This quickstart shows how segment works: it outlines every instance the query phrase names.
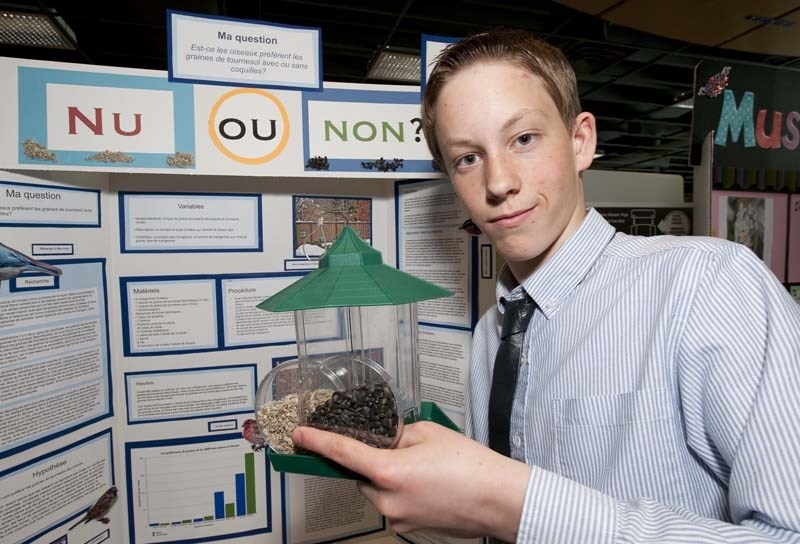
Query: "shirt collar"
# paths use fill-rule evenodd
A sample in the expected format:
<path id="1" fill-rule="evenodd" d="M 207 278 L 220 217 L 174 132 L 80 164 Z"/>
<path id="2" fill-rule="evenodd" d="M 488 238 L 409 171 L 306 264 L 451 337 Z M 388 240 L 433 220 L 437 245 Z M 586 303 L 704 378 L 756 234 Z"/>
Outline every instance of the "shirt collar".
<path id="1" fill-rule="evenodd" d="M 591 207 L 579 228 L 549 260 L 519 285 L 507 265 L 503 266 L 498 276 L 496 291 L 498 310 L 503 313 L 502 299 L 515 299 L 521 297 L 524 290 L 537 304 L 548 320 L 551 318 L 566 298 L 588 274 L 613 237 L 616 231 L 595 209 Z"/>

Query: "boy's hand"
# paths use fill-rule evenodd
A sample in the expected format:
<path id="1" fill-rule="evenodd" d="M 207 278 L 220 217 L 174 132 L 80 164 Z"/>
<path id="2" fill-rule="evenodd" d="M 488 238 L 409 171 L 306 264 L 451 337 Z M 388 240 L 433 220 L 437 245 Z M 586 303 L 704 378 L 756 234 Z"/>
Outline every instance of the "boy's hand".
<path id="1" fill-rule="evenodd" d="M 401 533 L 422 529 L 430 529 L 460 537 L 492 536 L 511 542 L 515 540 L 531 468 L 526 465 L 503 456 L 462 435 L 432 422 L 420 422 L 405 426 L 396 449 L 376 449 L 344 436 L 306 427 L 298 427 L 291 436 L 295 444 L 324 456 L 364 476 L 369 482 L 359 482 L 359 490 L 390 522 L 394 530 Z"/>

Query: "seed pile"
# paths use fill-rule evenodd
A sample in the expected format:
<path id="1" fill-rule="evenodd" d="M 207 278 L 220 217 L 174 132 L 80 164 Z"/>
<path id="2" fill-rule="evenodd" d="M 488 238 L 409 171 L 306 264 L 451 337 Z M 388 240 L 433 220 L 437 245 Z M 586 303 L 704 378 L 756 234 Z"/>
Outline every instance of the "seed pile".
<path id="1" fill-rule="evenodd" d="M 169 167 L 178 168 L 185 168 L 189 167 L 194 166 L 194 155 L 191 153 L 177 152 L 173 155 L 169 155 L 166 160 Z"/>
<path id="2" fill-rule="evenodd" d="M 341 434 L 358 440 L 374 447 L 388 448 L 393 445 L 398 429 L 398 415 L 395 400 L 389 385 L 384 382 L 373 385 L 367 385 L 334 393 L 328 401 L 321 404 L 307 416 L 307 425 Z"/>
<path id="3" fill-rule="evenodd" d="M 315 156 L 310 158 L 306 164 L 306 168 L 311 168 L 317 170 L 329 170 L 330 165 L 327 156 Z"/>
<path id="4" fill-rule="evenodd" d="M 26 157 L 37 160 L 56 161 L 56 155 L 54 152 L 50 151 L 43 145 L 31 139 L 28 139 L 23 142 L 23 152 Z"/>
<path id="5" fill-rule="evenodd" d="M 86 160 L 98 162 L 117 162 L 130 163 L 134 161 L 134 158 L 120 151 L 105 150 L 86 157 Z"/>
<path id="6" fill-rule="evenodd" d="M 280 399 L 266 403 L 256 412 L 256 417 L 262 429 L 266 440 L 270 447 L 277 452 L 286 454 L 301 453 L 300 449 L 295 447 L 291 439 L 291 435 L 294 429 L 298 424 L 298 395 L 293 393 L 287 395 Z M 319 389 L 308 393 L 307 403 L 304 408 L 307 416 L 319 406 L 329 400 L 334 392 L 330 390 Z"/>
<path id="7" fill-rule="evenodd" d="M 362 168 L 370 170 L 375 169 L 382 172 L 396 171 L 400 168 L 403 168 L 404 159 L 395 158 L 391 160 L 386 160 L 382 157 L 381 157 L 375 161 L 362 161 L 361 164 Z"/>

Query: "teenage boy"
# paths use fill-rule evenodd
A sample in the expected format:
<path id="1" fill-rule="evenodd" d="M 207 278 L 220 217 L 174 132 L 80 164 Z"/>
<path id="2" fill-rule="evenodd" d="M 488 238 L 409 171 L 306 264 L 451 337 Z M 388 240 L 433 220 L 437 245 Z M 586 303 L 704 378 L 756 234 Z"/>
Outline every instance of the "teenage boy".
<path id="1" fill-rule="evenodd" d="M 377 450 L 342 436 L 303 427 L 294 432 L 295 442 L 359 472 L 369 480 L 359 487 L 400 533 L 426 527 L 457 536 L 486 536 L 516 542 L 737 542 L 800 541 L 800 308 L 762 262 L 744 246 L 711 238 L 635 237 L 619 233 L 594 210 L 586 210 L 580 174 L 591 165 L 596 143 L 595 117 L 580 110 L 574 73 L 561 52 L 520 30 L 495 30 L 470 37 L 444 50 L 426 86 L 422 109 L 424 132 L 433 156 L 449 176 L 472 219 L 507 262 L 497 283 L 497 303 L 481 319 L 474 334 L 468 391 L 467 434 L 470 439 L 427 422 L 406 426 L 397 450 Z M 530 297 L 536 305 L 525 334 L 515 385 L 502 392 L 493 379 L 504 315 L 513 302 Z M 504 427 L 496 423 L 495 401 L 505 395 L 514 399 Z M 509 457 L 488 449 L 502 427 Z"/>

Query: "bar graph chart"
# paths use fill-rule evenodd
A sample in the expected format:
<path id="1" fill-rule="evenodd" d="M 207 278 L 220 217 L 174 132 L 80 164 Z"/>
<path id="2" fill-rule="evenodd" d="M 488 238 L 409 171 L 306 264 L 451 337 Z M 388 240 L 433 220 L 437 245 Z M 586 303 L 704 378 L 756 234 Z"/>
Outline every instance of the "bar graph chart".
<path id="1" fill-rule="evenodd" d="M 212 470 L 218 474 L 220 487 L 226 487 L 224 479 L 229 477 L 231 470 L 242 469 L 233 475 L 234 491 L 227 493 L 232 502 L 227 501 L 225 490 L 216 490 L 208 495 L 208 512 L 197 510 L 201 515 L 194 514 L 190 517 L 171 520 L 155 519 L 151 516 L 175 510 L 175 504 L 162 504 L 161 496 L 169 496 L 179 480 L 184 481 L 188 473 L 190 481 L 198 475 L 191 471 L 172 466 L 172 462 L 166 462 L 158 458 L 145 460 L 147 481 L 156 480 L 148 486 L 148 504 L 153 506 L 148 525 L 152 527 L 170 526 L 205 522 L 256 514 L 254 452 L 244 453 L 244 458 L 241 466 L 229 465 L 218 465 Z M 201 509 L 204 505 L 203 497 L 197 496 L 198 501 L 190 503 Z M 179 509 L 185 512 L 187 503 L 183 503 Z"/>
<path id="2" fill-rule="evenodd" d="M 263 528 L 269 528 L 269 516 L 264 483 L 267 478 L 264 456 L 253 452 L 240 437 L 234 440 L 176 441 L 181 443 L 133 449 L 131 453 L 131 479 L 135 489 L 133 510 L 138 542 L 169 542 L 244 533 L 265 532 Z M 143 539 L 144 534 L 151 538 Z"/>

